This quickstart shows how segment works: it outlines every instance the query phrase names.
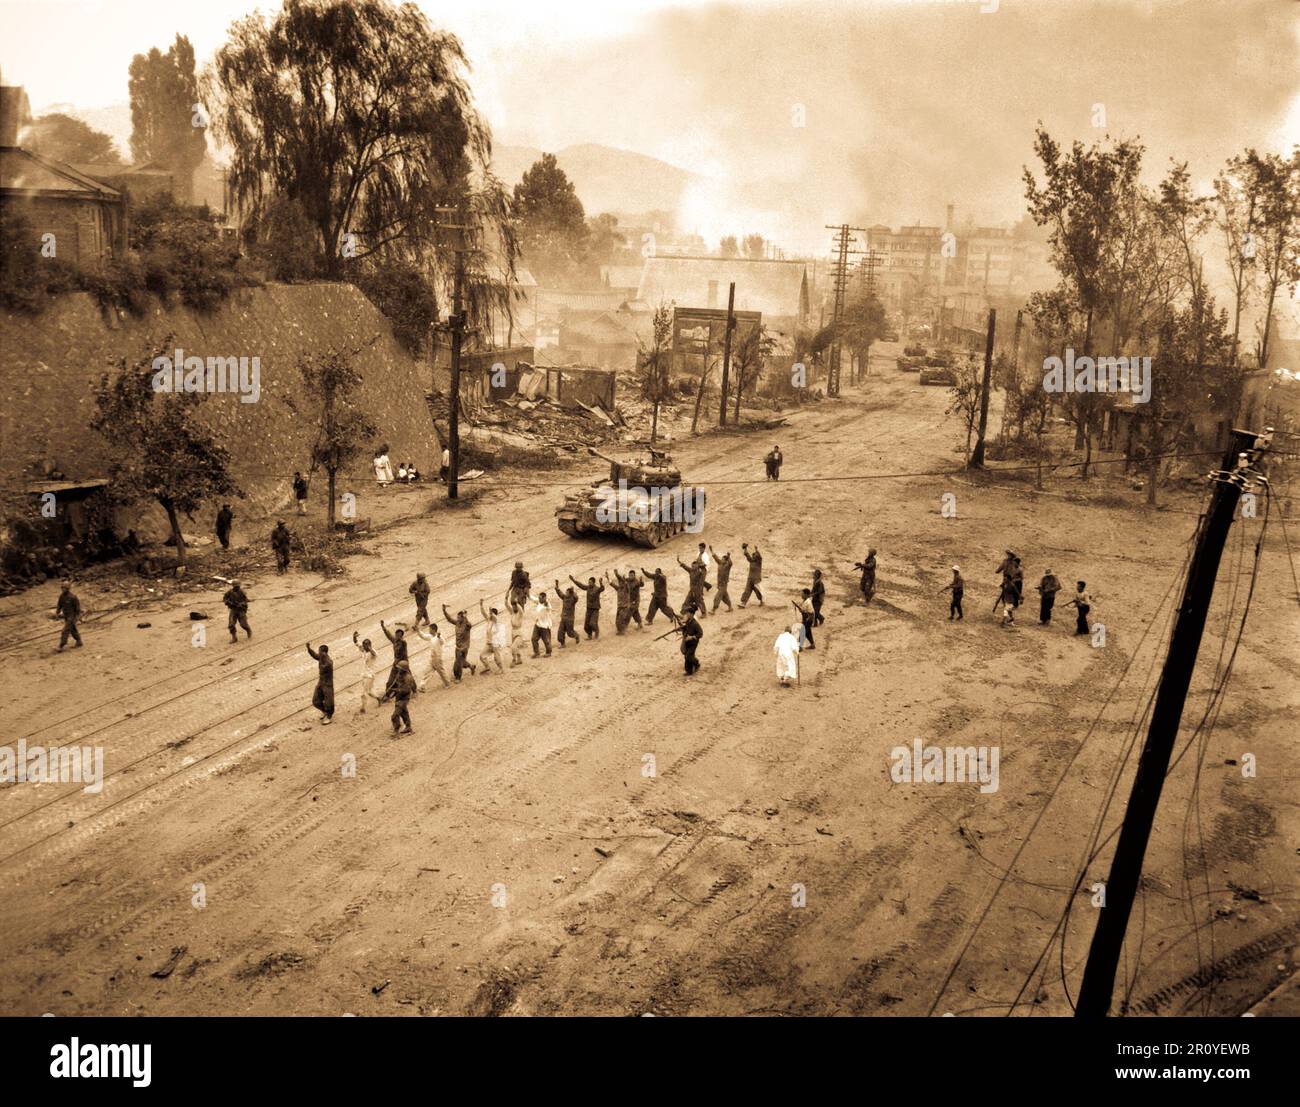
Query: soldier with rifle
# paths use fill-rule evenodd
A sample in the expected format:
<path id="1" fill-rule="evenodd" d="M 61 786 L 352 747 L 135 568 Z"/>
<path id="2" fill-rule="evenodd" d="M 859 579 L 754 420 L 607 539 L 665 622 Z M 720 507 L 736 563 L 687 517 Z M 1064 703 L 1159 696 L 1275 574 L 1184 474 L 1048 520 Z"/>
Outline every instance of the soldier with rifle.
<path id="1" fill-rule="evenodd" d="M 860 587 L 865 603 L 869 603 L 874 594 L 876 583 L 876 576 L 877 564 L 875 548 L 870 548 L 866 559 L 862 562 L 854 563 L 854 568 L 861 571 Z"/>
<path id="2" fill-rule="evenodd" d="M 682 612 L 683 620 L 678 626 L 662 635 L 660 639 L 679 633 L 683 636 L 680 647 L 684 660 L 684 671 L 686 676 L 692 676 L 700 669 L 700 663 L 696 655 L 698 644 L 703 635 L 703 631 L 699 621 L 695 618 L 696 612 L 694 605 L 688 602 L 684 607 Z"/>

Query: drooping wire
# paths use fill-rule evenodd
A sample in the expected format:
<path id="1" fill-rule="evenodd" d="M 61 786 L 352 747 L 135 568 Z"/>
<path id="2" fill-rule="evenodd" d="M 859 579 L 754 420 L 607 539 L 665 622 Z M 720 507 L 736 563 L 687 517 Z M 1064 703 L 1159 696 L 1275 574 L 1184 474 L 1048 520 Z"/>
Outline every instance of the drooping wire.
<path id="1" fill-rule="evenodd" d="M 1126 663 L 1118 679 L 1106 697 L 1084 736 L 1049 791 L 1047 798 L 1039 810 L 990 897 L 940 984 L 929 1010 L 930 1015 L 936 1010 L 942 997 L 979 931 L 1014 871 L 1019 859 L 1027 847 L 1069 772 L 1087 744 L 1109 704 L 1118 690 L 1151 628 L 1147 627 L 1135 650 Z M 1172 583 L 1156 610 L 1160 610 L 1173 588 Z"/>

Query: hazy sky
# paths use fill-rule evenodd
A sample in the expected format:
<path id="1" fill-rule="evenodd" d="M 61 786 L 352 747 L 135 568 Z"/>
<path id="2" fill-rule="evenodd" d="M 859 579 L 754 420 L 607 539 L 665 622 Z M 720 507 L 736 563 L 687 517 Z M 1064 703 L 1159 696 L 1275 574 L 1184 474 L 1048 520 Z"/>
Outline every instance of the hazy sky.
<path id="1" fill-rule="evenodd" d="M 551 149 L 589 141 L 640 151 L 692 170 L 705 178 L 685 202 L 682 223 L 714 240 L 720 233 L 758 230 L 791 249 L 821 250 L 829 222 L 942 222 L 946 202 L 982 222 L 1010 222 L 1024 212 L 1020 167 L 1031 159 L 1032 128 L 1040 118 L 1059 139 L 1139 136 L 1147 143 L 1149 175 L 1157 175 L 1172 154 L 1190 161 L 1196 178 L 1207 182 L 1226 156 L 1251 144 L 1280 150 L 1300 140 L 1300 5 L 1287 0 L 904 0 L 724 4 L 613 0 L 540 3 L 494 0 L 449 4 L 421 2 L 431 21 L 460 35 L 473 63 L 472 87 L 499 141 Z M 34 108 L 65 101 L 88 109 L 125 102 L 127 66 L 133 54 L 186 33 L 202 62 L 220 45 L 230 22 L 259 6 L 243 0 L 0 0 L 0 63 L 6 83 L 26 84 Z"/>

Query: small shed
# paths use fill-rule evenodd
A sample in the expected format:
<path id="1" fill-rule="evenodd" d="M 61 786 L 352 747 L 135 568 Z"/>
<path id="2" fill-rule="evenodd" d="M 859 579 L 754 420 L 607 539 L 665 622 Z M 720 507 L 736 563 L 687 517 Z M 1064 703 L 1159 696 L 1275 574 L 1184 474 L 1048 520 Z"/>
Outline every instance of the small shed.
<path id="1" fill-rule="evenodd" d="M 112 525 L 112 508 L 106 493 L 109 481 L 103 477 L 80 480 L 45 480 L 28 482 L 26 492 L 36 500 L 35 508 L 48 530 L 54 531 L 53 538 L 60 543 L 83 541 L 96 532 Z"/>

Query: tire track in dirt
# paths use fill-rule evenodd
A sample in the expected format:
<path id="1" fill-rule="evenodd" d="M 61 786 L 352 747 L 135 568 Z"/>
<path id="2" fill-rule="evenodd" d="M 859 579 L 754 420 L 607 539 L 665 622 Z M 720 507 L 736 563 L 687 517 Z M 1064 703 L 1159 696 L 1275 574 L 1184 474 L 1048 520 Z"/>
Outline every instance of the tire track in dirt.
<path id="1" fill-rule="evenodd" d="M 167 739 L 161 747 L 157 746 L 158 734 L 153 726 L 135 732 L 139 717 L 159 709 L 159 705 L 147 705 L 131 713 L 130 718 L 118 720 L 96 729 L 78 731 L 79 739 L 121 727 L 138 734 L 138 740 L 133 742 L 128 737 L 125 746 L 114 749 L 115 760 L 127 759 L 130 766 L 151 756 L 160 755 L 192 741 L 195 730 L 185 717 L 193 708 L 182 700 L 177 700 L 174 708 L 159 718 L 174 728 L 161 736 Z M 234 678 L 263 665 L 280 667 L 279 680 L 292 679 L 290 686 L 272 694 L 270 699 L 260 699 L 215 723 L 199 728 L 199 732 L 212 729 L 272 702 L 277 698 L 299 692 L 314 684 L 311 666 L 301 656 L 301 651 L 295 648 L 255 662 L 232 674 L 219 674 L 221 679 L 234 682 Z M 493 568 L 505 564 L 518 557 L 518 548 L 504 545 L 481 556 L 495 558 L 487 564 L 452 579 L 459 583 L 478 578 Z M 5 826 L 18 822 L 60 802 L 75 801 L 80 789 L 73 787 L 57 796 L 52 804 L 48 800 L 38 808 L 24 812 L 0 825 Z M 701 483 L 724 478 L 749 468 L 749 462 L 726 462 L 722 473 L 698 478 Z M 369 622 L 392 609 L 405 610 L 410 602 L 400 599 L 382 607 L 363 618 L 351 621 L 346 625 L 354 626 L 359 622 Z M 593 536 L 598 548 L 621 551 L 612 560 L 601 563 L 604 568 L 612 567 L 626 545 L 617 539 L 603 539 Z M 572 540 L 561 535 L 529 548 L 525 553 L 554 546 L 572 552 Z M 769 489 L 767 484 L 758 484 L 752 492 L 733 499 L 728 506 L 735 506 Z M 572 562 L 572 558 L 567 558 L 541 571 L 540 580 Z M 851 412 L 832 422 L 833 427 L 857 420 L 857 412 Z M 360 670 L 360 660 L 349 657 L 339 667 L 340 671 L 349 667 Z M 710 460 L 728 457 L 729 452 L 724 445 Z M 177 695 L 185 696 L 203 687 L 200 685 Z M 346 638 L 346 626 L 336 633 Z M 120 697 L 101 707 L 105 708 L 120 701 Z M 496 558 L 499 552 L 508 549 L 513 551 Z M 247 687 L 248 681 L 238 682 L 240 688 Z M 149 691 L 163 682 L 158 682 L 143 691 Z M 206 667 L 220 666 L 223 662 L 214 662 Z M 331 615 L 329 622 L 337 622 L 337 616 Z M 359 683 L 359 678 L 343 689 Z M 317 622 L 326 620 L 323 616 Z"/>

